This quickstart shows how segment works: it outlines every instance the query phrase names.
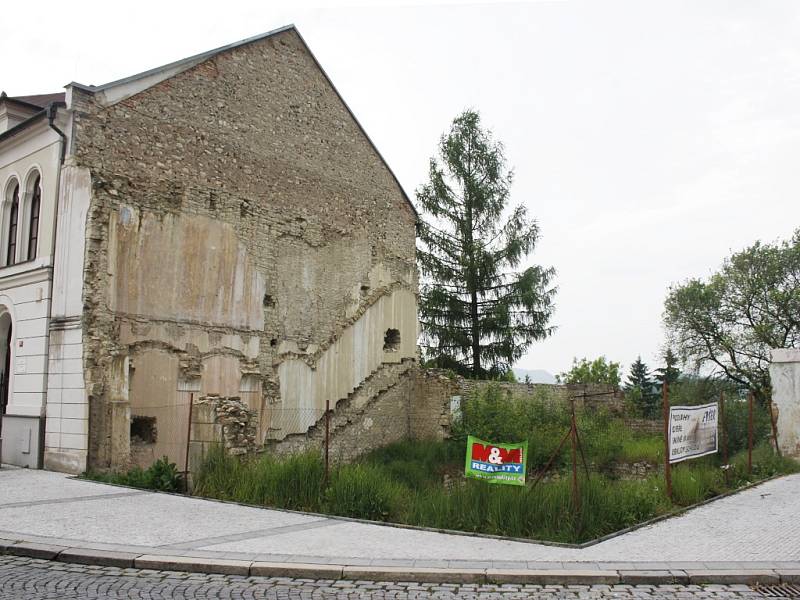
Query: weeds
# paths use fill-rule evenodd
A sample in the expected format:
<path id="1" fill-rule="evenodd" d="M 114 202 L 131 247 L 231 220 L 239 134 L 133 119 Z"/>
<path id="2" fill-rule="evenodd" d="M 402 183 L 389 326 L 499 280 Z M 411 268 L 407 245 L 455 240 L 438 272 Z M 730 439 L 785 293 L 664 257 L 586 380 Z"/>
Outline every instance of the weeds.
<path id="1" fill-rule="evenodd" d="M 174 463 L 169 462 L 166 456 L 159 459 L 146 469 L 136 467 L 126 472 L 120 473 L 113 472 L 105 473 L 89 471 L 83 474 L 84 478 L 96 481 L 153 490 L 172 492 L 179 492 L 184 490 L 184 479 Z"/>

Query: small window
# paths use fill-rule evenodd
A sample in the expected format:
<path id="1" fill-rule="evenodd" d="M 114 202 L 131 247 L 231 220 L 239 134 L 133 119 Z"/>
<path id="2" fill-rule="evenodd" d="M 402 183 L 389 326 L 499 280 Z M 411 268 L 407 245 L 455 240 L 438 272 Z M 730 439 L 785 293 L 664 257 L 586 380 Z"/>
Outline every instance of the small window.
<path id="1" fill-rule="evenodd" d="M 6 265 L 14 265 L 16 262 L 17 232 L 17 228 L 19 212 L 19 184 L 15 182 L 12 194 L 11 203 L 9 209 L 9 216 L 7 232 L 7 242 Z"/>
<path id="2" fill-rule="evenodd" d="M 401 339 L 399 330 L 391 328 L 386 331 L 384 338 L 384 343 L 383 350 L 390 352 L 395 352 L 399 350 L 400 344 Z"/>
<path id="3" fill-rule="evenodd" d="M 33 185 L 30 209 L 30 216 L 28 238 L 28 254 L 27 259 L 32 260 L 36 258 L 38 241 L 39 220 L 41 200 L 41 176 L 37 175 Z"/>
<path id="4" fill-rule="evenodd" d="M 130 435 L 131 443 L 138 444 L 154 444 L 157 440 L 156 418 L 147 416 L 134 415 L 131 419 L 130 428 Z"/>

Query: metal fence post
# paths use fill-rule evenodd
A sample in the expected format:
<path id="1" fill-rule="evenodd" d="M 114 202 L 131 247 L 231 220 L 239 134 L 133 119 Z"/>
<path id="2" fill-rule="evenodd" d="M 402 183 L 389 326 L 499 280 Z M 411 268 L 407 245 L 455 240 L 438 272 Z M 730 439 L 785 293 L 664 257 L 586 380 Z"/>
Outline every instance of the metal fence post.
<path id="1" fill-rule="evenodd" d="M 749 391 L 748 398 L 748 469 L 748 474 L 752 474 L 752 460 L 753 438 L 753 433 L 754 425 L 753 421 L 754 417 L 753 412 L 753 406 L 754 402 L 753 393 Z"/>
<path id="2" fill-rule="evenodd" d="M 725 465 L 724 476 L 726 484 L 727 485 L 729 478 L 729 469 L 727 468 L 729 463 L 728 448 L 728 443 L 725 416 L 725 395 L 724 390 L 721 390 L 719 403 L 720 409 L 720 421 L 722 433 L 722 442 L 723 464 Z"/>
<path id="3" fill-rule="evenodd" d="M 324 458 L 325 464 L 324 479 L 326 486 L 327 484 L 329 476 L 329 458 L 330 436 L 330 401 L 326 399 L 325 420 L 325 441 Z"/>
<path id="4" fill-rule="evenodd" d="M 190 452 L 191 434 L 193 410 L 193 393 L 190 393 L 189 398 L 187 432 L 187 436 L 185 458 L 185 486 L 187 493 L 189 489 L 189 458 Z"/>
<path id="5" fill-rule="evenodd" d="M 663 416 L 664 422 L 665 472 L 666 491 L 668 497 L 672 502 L 672 485 L 671 476 L 670 449 L 669 412 L 669 398 L 668 383 L 664 381 L 662 388 Z"/>
<path id="6" fill-rule="evenodd" d="M 577 434 L 576 419 L 574 401 L 574 396 L 571 399 L 571 446 L 572 468 L 572 476 L 573 500 L 576 513 L 576 520 L 580 519 L 581 503 L 577 474 Z"/>

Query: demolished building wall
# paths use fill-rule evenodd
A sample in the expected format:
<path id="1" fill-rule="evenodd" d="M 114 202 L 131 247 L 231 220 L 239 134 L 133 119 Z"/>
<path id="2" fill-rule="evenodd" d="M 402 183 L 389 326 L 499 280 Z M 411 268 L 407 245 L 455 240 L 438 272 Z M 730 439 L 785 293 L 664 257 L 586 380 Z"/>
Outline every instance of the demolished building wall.
<path id="1" fill-rule="evenodd" d="M 189 396 L 238 397 L 259 415 L 259 441 L 282 438 L 312 424 L 301 419 L 286 423 L 289 410 L 318 409 L 346 398 L 384 364 L 416 359 L 415 213 L 400 187 L 297 33 L 291 29 L 220 53 L 139 93 L 112 103 L 93 93 L 73 89 L 75 164 L 91 174 L 91 200 L 86 225 L 82 328 L 84 375 L 91 424 L 87 459 L 90 468 L 123 468 L 132 462 L 147 463 L 162 454 L 179 463 L 186 440 Z"/>

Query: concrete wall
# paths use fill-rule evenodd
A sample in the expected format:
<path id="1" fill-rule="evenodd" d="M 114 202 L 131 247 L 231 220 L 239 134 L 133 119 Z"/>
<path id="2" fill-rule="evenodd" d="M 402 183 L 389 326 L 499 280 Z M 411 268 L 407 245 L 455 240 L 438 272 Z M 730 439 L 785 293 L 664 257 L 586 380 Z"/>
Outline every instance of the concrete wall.
<path id="1" fill-rule="evenodd" d="M 185 437 L 184 396 L 175 391 L 187 382 L 206 393 L 240 397 L 258 414 L 260 439 L 298 432 L 315 421 L 273 421 L 274 415 L 339 403 L 383 367 L 415 357 L 416 317 L 415 215 L 397 183 L 294 31 L 288 31 L 220 54 L 130 97 L 105 91 L 97 96 L 71 88 L 76 165 L 90 172 L 91 186 L 84 259 L 82 328 L 84 379 L 91 426 L 87 451 L 91 468 L 122 467 L 131 461 L 132 448 L 124 438 L 127 415 L 156 417 L 159 440 Z M 398 347 L 383 351 L 383 337 L 390 328 L 400 332 Z M 129 373 L 119 371 L 121 357 L 129 359 Z M 132 452 L 144 462 L 146 448 Z"/>
<path id="2" fill-rule="evenodd" d="M 769 369 L 772 387 L 772 402 L 777 424 L 777 440 L 779 448 L 784 455 L 800 459 L 800 349 L 773 349 L 771 355 L 772 360 Z"/>

